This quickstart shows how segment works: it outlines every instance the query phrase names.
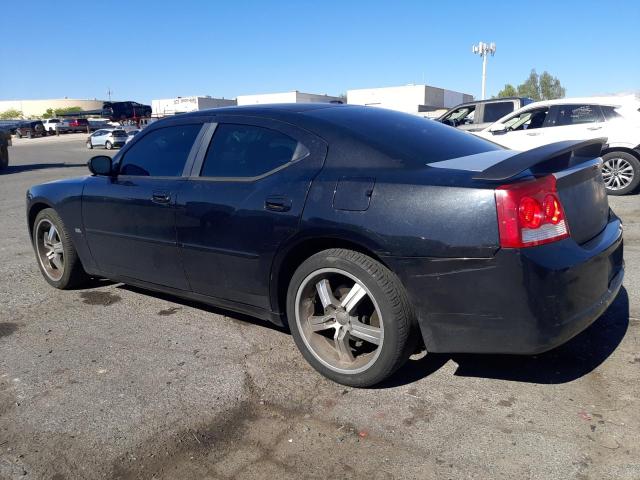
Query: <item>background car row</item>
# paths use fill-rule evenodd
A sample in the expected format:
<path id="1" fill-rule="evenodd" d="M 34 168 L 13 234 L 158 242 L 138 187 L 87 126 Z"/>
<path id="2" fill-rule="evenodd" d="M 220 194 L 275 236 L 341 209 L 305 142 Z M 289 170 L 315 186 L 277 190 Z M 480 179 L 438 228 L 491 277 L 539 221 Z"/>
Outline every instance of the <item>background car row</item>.
<path id="1" fill-rule="evenodd" d="M 564 140 L 587 140 L 597 138 L 607 138 L 601 153 L 603 160 L 602 172 L 607 191 L 610 195 L 623 195 L 634 192 L 640 184 L 640 102 L 622 97 L 590 97 L 532 102 L 528 99 L 500 99 L 462 104 L 448 111 L 436 120 L 446 124 L 470 131 L 477 135 L 508 148 L 521 151 Z M 486 120 L 500 111 L 504 114 L 493 123 L 487 125 Z M 514 111 L 519 102 L 522 106 Z"/>

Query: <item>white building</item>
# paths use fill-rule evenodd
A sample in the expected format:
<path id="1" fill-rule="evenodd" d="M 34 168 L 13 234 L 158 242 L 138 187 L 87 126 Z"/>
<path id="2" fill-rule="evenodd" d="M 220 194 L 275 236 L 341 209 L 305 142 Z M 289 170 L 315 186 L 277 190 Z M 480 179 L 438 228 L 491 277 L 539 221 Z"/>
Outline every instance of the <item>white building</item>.
<path id="1" fill-rule="evenodd" d="M 473 96 L 468 94 L 420 84 L 414 85 L 347 90 L 347 104 L 374 106 L 425 116 L 430 112 L 450 108 L 461 103 L 473 100 Z"/>
<path id="2" fill-rule="evenodd" d="M 156 117 L 160 117 L 212 108 L 231 106 L 236 106 L 236 101 L 232 99 L 221 99 L 208 96 L 191 96 L 187 97 L 181 97 L 166 99 L 152 100 L 152 115 Z"/>
<path id="3" fill-rule="evenodd" d="M 313 94 L 300 92 L 296 90 L 288 92 L 247 95 L 241 95 L 237 97 L 237 105 L 244 105 L 267 104 L 288 103 L 324 103 L 339 102 L 342 100 L 338 97 L 321 94 Z"/>

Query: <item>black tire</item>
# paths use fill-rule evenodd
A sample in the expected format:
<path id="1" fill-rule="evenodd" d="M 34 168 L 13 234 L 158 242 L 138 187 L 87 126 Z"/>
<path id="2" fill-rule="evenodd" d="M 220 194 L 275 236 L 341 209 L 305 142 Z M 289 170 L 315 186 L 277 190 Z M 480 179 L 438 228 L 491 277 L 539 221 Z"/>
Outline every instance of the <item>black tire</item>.
<path id="1" fill-rule="evenodd" d="M 302 263 L 295 272 L 289 284 L 287 298 L 287 314 L 289 326 L 296 345 L 310 365 L 324 376 L 340 384 L 356 387 L 370 387 L 383 381 L 403 365 L 414 351 L 419 339 L 413 312 L 405 290 L 396 275 L 379 262 L 364 254 L 346 249 L 330 249 L 315 254 Z M 365 370 L 354 373 L 343 373 L 330 368 L 317 358 L 305 341 L 296 314 L 296 301 L 299 289 L 303 288 L 305 280 L 313 276 L 315 272 L 327 269 L 336 269 L 346 272 L 354 277 L 370 292 L 381 312 L 384 336 L 378 356 L 374 360 Z"/>
<path id="2" fill-rule="evenodd" d="M 2 146 L 1 148 L 0 146 L 0 170 L 3 170 L 7 168 L 9 163 L 9 156 L 8 149 L 6 146 Z"/>
<path id="3" fill-rule="evenodd" d="M 640 162 L 637 157 L 629 153 L 621 151 L 611 151 L 602 156 L 602 158 L 604 163 L 603 176 L 605 175 L 609 161 L 612 163 L 619 159 L 625 162 L 633 169 L 633 176 L 630 182 L 622 188 L 612 188 L 606 184 L 606 189 L 608 194 L 614 196 L 626 195 L 635 191 L 640 183 Z"/>
<path id="4" fill-rule="evenodd" d="M 106 141 L 105 143 L 105 147 L 107 150 L 111 150 L 113 147 L 114 146 L 110 143 L 112 142 Z"/>
<path id="5" fill-rule="evenodd" d="M 82 267 L 81 262 L 68 232 L 59 216 L 53 208 L 46 208 L 39 212 L 34 221 L 32 228 L 32 240 L 38 265 L 43 276 L 50 285 L 58 289 L 71 289 L 79 287 L 86 283 L 89 278 Z M 38 251 L 39 233 L 38 227 L 43 221 L 52 223 L 57 230 L 61 242 L 63 247 L 64 265 L 63 273 L 59 279 L 55 279 L 45 270 Z"/>
<path id="6" fill-rule="evenodd" d="M 88 149 L 93 149 L 93 146 L 90 140 L 86 143 Z"/>
<path id="7" fill-rule="evenodd" d="M 20 139 L 21 137 L 22 139 L 22 134 L 18 131 L 16 131 L 16 137 Z"/>

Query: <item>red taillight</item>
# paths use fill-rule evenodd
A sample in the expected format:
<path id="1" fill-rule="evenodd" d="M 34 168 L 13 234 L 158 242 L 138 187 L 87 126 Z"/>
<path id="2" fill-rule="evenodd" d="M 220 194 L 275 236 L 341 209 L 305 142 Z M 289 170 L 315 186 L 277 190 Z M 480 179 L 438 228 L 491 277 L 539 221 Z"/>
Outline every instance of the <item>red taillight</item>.
<path id="1" fill-rule="evenodd" d="M 501 186 L 495 190 L 501 247 L 519 248 L 544 244 L 560 240 L 569 237 L 569 231 L 563 209 L 558 196 L 555 177 L 551 175 L 539 179 Z"/>

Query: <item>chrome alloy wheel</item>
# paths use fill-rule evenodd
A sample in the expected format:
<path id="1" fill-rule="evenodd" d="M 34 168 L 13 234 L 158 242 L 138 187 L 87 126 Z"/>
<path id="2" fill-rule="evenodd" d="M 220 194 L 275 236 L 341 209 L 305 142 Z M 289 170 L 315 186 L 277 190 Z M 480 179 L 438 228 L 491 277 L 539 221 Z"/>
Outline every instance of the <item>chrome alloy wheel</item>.
<path id="1" fill-rule="evenodd" d="M 47 219 L 43 219 L 36 225 L 36 247 L 39 261 L 46 274 L 51 280 L 56 281 L 60 280 L 64 274 L 64 250 L 60 235 L 56 227 Z"/>
<path id="2" fill-rule="evenodd" d="M 384 328 L 379 307 L 371 292 L 353 275 L 343 270 L 334 268 L 324 268 L 313 272 L 305 278 L 298 289 L 295 302 L 295 318 L 304 343 L 316 359 L 328 368 L 339 373 L 355 374 L 366 370 L 376 361 L 380 354 L 384 339 Z"/>
<path id="3" fill-rule="evenodd" d="M 628 186 L 634 180 L 634 173 L 633 166 L 626 160 L 622 158 L 613 158 L 604 162 L 602 168 L 602 173 L 606 188 L 610 190 L 620 190 Z"/>

